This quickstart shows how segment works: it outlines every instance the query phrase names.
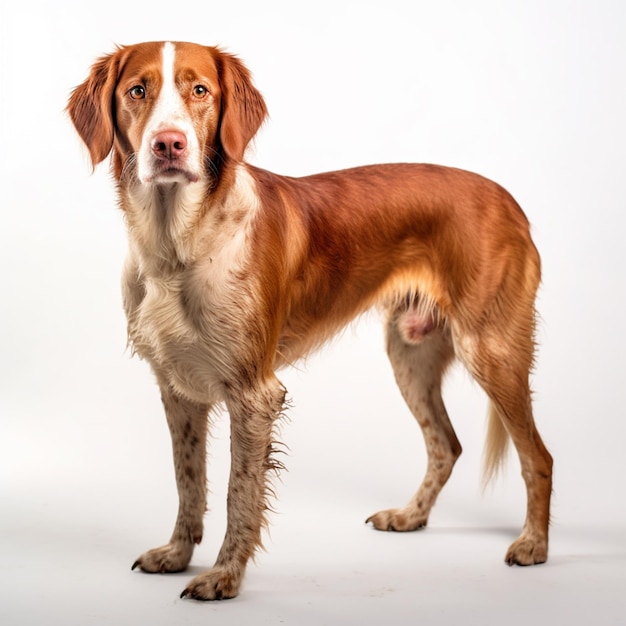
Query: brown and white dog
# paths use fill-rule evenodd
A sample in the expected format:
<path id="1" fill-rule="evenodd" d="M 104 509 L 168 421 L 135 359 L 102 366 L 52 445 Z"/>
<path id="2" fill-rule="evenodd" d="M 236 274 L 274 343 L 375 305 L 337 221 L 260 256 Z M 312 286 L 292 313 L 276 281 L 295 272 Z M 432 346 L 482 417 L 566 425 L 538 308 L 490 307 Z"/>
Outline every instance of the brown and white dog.
<path id="1" fill-rule="evenodd" d="M 525 565 L 545 562 L 547 555 L 552 460 L 533 422 L 528 374 L 533 364 L 536 292 L 540 279 L 540 261 L 521 208 L 502 187 L 478 175 L 456 169 L 420 164 L 375 165 L 299 178 L 280 176 L 245 163 L 244 151 L 266 117 L 266 106 L 240 59 L 218 49 L 188 43 L 154 42 L 122 47 L 95 63 L 87 80 L 72 92 L 68 112 L 95 165 L 112 153 L 112 168 L 128 228 L 130 248 L 122 282 L 130 343 L 138 354 L 149 362 L 158 381 L 172 438 L 179 500 L 178 516 L 170 543 L 142 554 L 133 565 L 147 572 L 178 572 L 188 567 L 195 544 L 201 542 L 206 501 L 205 448 L 210 410 L 224 402 L 230 414 L 232 449 L 227 532 L 214 567 L 194 578 L 181 595 L 204 600 L 231 598 L 238 593 L 248 560 L 260 545 L 271 488 L 268 476 L 280 467 L 275 455 L 275 425 L 284 408 L 285 390 L 276 375 L 277 369 L 306 355 L 374 304 L 385 313 L 388 353 L 401 393 L 422 429 L 428 453 L 427 475 L 406 507 L 378 512 L 368 519 L 378 530 L 410 531 L 423 527 L 462 450 L 442 402 L 441 383 L 445 370 L 456 356 L 488 394 L 491 408 L 486 448 L 486 475 L 498 469 L 509 437 L 517 449 L 527 490 L 527 517 L 521 534 L 505 554 L 507 563 Z"/>

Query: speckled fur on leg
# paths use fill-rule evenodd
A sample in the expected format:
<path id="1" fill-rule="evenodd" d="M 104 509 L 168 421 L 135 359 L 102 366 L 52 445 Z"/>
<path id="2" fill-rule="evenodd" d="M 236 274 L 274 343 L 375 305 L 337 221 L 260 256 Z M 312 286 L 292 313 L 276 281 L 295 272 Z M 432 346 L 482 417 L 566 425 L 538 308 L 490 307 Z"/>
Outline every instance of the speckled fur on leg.
<path id="1" fill-rule="evenodd" d="M 227 505 L 228 521 L 226 535 L 214 567 L 194 578 L 180 596 L 202 600 L 216 600 L 232 598 L 237 595 L 248 561 L 262 544 L 261 531 L 267 524 L 266 513 L 269 509 L 269 498 L 273 494 L 268 474 L 278 471 L 283 465 L 273 456 L 277 452 L 274 438 L 276 422 L 282 413 L 285 400 L 285 389 L 276 378 L 269 381 L 252 385 L 246 388 L 230 388 L 226 399 L 231 421 L 231 470 Z"/>
<path id="2" fill-rule="evenodd" d="M 441 381 L 446 368 L 453 356 L 452 348 L 448 331 L 443 328 L 431 328 L 428 334 L 419 341 L 407 341 L 407 334 L 397 318 L 392 315 L 387 327 L 387 349 L 397 383 L 407 404 L 420 426 L 425 440 L 428 457 L 427 471 L 419 490 L 405 507 L 378 512 L 366 520 L 379 530 L 412 531 L 426 526 L 430 512 L 439 493 L 450 476 L 454 464 L 461 453 L 461 448 L 445 409 L 441 395 Z"/>
<path id="3" fill-rule="evenodd" d="M 535 426 L 531 405 L 531 395 L 524 369 L 515 372 L 515 362 L 510 362 L 508 366 L 494 369 L 483 362 L 482 358 L 474 360 L 470 365 L 480 383 L 490 397 L 497 415 L 502 421 L 518 453 L 527 493 L 527 516 L 521 535 L 508 549 L 505 560 L 509 565 L 529 565 L 542 563 L 547 560 L 550 501 L 552 488 L 552 458 L 543 443 Z M 483 346 L 481 357 L 487 352 Z"/>
<path id="4" fill-rule="evenodd" d="M 166 385 L 161 385 L 162 399 L 171 435 L 176 479 L 179 497 L 179 508 L 175 527 L 169 543 L 164 546 L 150 550 L 139 557 L 135 562 L 132 569 L 139 568 L 144 571 L 154 573 L 166 573 L 183 571 L 188 565 L 195 546 L 201 542 L 203 533 L 203 519 L 206 509 L 206 443 L 209 408 L 183 399 L 172 392 Z"/>

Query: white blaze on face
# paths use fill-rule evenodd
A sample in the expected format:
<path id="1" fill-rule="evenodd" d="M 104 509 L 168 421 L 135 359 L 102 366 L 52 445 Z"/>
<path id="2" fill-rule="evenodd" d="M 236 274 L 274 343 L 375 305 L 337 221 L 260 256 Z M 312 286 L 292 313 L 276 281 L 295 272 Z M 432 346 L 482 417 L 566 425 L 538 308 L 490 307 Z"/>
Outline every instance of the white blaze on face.
<path id="1" fill-rule="evenodd" d="M 197 178 L 201 173 L 201 162 L 199 144 L 197 136 L 183 99 L 177 88 L 175 79 L 176 69 L 176 49 L 174 44 L 170 42 L 165 42 L 162 49 L 162 84 L 152 112 L 145 127 L 141 145 L 138 156 L 138 176 L 141 183 L 178 182 L 189 182 L 190 177 L 181 172 L 180 176 L 164 175 L 160 173 L 158 168 L 159 162 L 153 151 L 153 143 L 158 134 L 165 131 L 174 131 L 184 134 L 187 141 L 187 147 L 180 161 L 180 166 Z"/>

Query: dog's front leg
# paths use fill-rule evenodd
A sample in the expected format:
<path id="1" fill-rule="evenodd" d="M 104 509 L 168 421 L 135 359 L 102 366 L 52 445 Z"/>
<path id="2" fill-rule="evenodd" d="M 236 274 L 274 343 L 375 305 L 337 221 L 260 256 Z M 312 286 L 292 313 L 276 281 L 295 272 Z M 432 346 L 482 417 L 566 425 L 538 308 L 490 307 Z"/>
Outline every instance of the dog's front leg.
<path id="1" fill-rule="evenodd" d="M 201 542 L 203 531 L 203 519 L 206 509 L 206 442 L 209 407 L 188 401 L 173 393 L 166 384 L 161 384 L 162 399 L 171 435 L 176 479 L 179 498 L 179 508 L 175 527 L 169 543 L 161 547 L 150 550 L 139 557 L 133 565 L 133 569 L 140 567 L 143 571 L 163 573 L 178 572 L 187 568 L 195 545 Z"/>
<path id="2" fill-rule="evenodd" d="M 214 567 L 194 578 L 180 596 L 202 600 L 217 600 L 235 597 L 238 593 L 248 560 L 261 545 L 261 531 L 266 522 L 266 513 L 269 507 L 268 498 L 272 491 L 267 474 L 280 468 L 281 464 L 272 456 L 275 451 L 273 438 L 276 420 L 282 413 L 285 397 L 284 387 L 276 378 L 245 387 L 228 388 L 226 400 L 231 420 L 231 471 L 229 485 L 227 510 L 228 518 L 226 535 Z"/>

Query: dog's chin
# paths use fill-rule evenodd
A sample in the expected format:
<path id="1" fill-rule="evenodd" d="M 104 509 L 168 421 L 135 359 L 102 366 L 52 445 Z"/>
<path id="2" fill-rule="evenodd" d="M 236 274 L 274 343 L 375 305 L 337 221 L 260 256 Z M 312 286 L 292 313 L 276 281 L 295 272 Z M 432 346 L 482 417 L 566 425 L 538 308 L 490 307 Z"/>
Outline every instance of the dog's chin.
<path id="1" fill-rule="evenodd" d="M 168 167 L 155 170 L 144 175 L 139 175 L 140 183 L 148 185 L 157 185 L 186 184 L 195 183 L 200 180 L 200 176 L 191 170 L 180 167 Z"/>

